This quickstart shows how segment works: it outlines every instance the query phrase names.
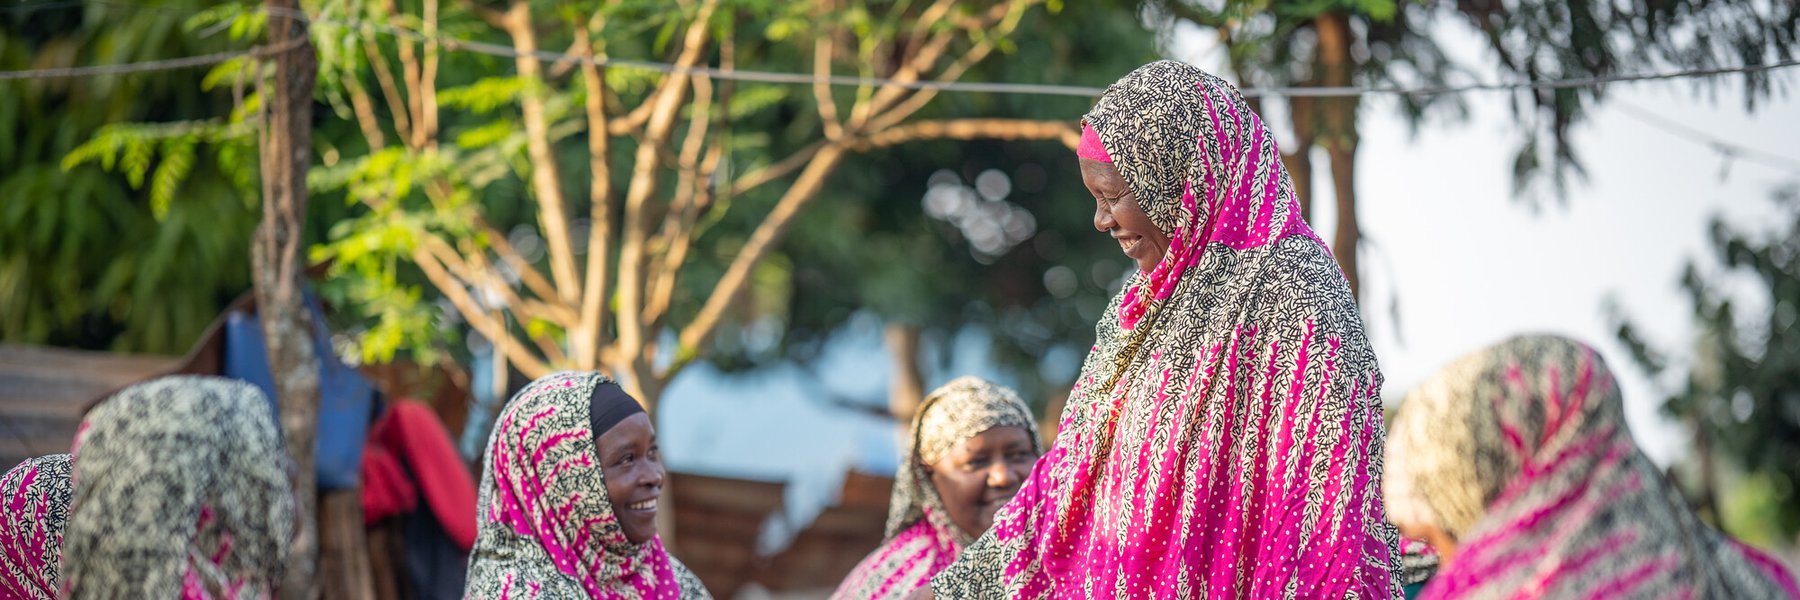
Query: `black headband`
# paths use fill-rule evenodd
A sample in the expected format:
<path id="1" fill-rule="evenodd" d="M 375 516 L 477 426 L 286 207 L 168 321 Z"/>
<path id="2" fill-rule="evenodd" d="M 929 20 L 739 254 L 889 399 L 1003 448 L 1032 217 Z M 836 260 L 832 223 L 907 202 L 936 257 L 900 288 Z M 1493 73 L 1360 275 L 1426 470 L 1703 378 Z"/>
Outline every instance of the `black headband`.
<path id="1" fill-rule="evenodd" d="M 590 401 L 590 425 L 596 439 L 625 419 L 644 411 L 641 405 L 615 382 L 604 382 L 595 386 Z"/>

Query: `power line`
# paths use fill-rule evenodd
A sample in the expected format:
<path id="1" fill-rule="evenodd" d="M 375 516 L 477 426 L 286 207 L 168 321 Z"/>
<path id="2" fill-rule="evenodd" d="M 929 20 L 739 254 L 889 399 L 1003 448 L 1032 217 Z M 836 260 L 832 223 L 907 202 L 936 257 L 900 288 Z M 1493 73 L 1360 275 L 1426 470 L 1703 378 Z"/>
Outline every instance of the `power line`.
<path id="1" fill-rule="evenodd" d="M 242 57 L 266 57 L 294 49 L 306 42 L 307 38 L 295 38 L 277 45 L 259 46 L 237 51 L 229 51 L 186 57 L 117 64 L 76 67 L 53 68 L 13 71 L 0 71 L 0 80 L 48 79 L 101 76 L 177 70 L 213 65 Z"/>
<path id="2" fill-rule="evenodd" d="M 1735 144 L 1689 126 L 1656 114 L 1623 100 L 1613 99 L 1612 102 L 1625 114 L 1637 120 L 1689 141 L 1709 147 L 1728 158 L 1740 158 L 1772 168 L 1800 175 L 1800 160 L 1779 154 Z"/>
<path id="3" fill-rule="evenodd" d="M 821 82 L 842 87 L 898 87 L 903 89 L 954 92 L 1083 97 L 1096 97 L 1105 91 L 1104 87 L 1000 82 L 915 81 L 845 76 L 820 76 L 802 73 L 678 66 L 667 62 L 595 57 L 580 54 L 548 51 L 521 52 L 509 46 L 432 34 L 357 19 L 339 20 L 314 18 L 300 11 L 257 7 L 271 15 L 292 18 L 313 24 L 363 29 L 440 45 L 444 49 L 508 58 L 530 56 L 552 62 L 573 62 L 603 67 L 635 68 L 677 75 L 700 75 L 715 79 L 774 84 L 812 84 Z M 1355 97 L 1375 95 L 1441 95 L 1488 91 L 1522 91 L 1594 87 L 1608 84 L 1759 73 L 1800 65 L 1800 59 L 1788 59 L 1765 64 L 1692 69 L 1663 72 L 1605 75 L 1552 80 L 1452 85 L 1365 87 L 1354 86 L 1249 88 L 1240 90 L 1245 97 Z M 0 72 L 0 80 L 83 76 L 179 69 L 212 64 L 253 53 L 271 54 L 292 48 L 257 48 L 246 51 L 211 54 L 185 58 L 101 66 Z M 8 8 L 51 8 L 84 4 L 77 1 L 17 6 Z M 87 4 L 138 7 L 130 3 L 92 2 Z"/>

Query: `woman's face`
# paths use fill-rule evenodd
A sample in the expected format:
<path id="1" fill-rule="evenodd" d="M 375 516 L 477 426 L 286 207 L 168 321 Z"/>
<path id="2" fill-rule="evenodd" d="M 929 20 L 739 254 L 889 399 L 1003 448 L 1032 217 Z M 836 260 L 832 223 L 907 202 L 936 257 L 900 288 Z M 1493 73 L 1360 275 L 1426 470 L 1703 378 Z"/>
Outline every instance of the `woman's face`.
<path id="1" fill-rule="evenodd" d="M 1458 547 L 1455 539 L 1441 528 L 1433 525 L 1423 525 L 1415 523 L 1395 523 L 1402 535 L 1409 539 L 1422 541 L 1431 546 L 1438 557 L 1439 563 L 1438 569 L 1442 570 L 1448 567 Z"/>
<path id="2" fill-rule="evenodd" d="M 1024 427 L 994 427 L 954 446 L 937 463 L 925 466 L 952 522 L 971 536 L 979 536 L 991 526 L 998 509 L 1016 494 L 1024 478 L 1028 476 L 1037 457 L 1030 435 Z"/>
<path id="3" fill-rule="evenodd" d="M 655 516 L 665 474 L 652 425 L 646 414 L 638 413 L 621 421 L 600 436 L 597 443 L 608 495 L 627 538 L 632 544 L 642 544 L 656 535 Z"/>
<path id="4" fill-rule="evenodd" d="M 1097 202 L 1093 225 L 1097 230 L 1107 233 L 1119 244 L 1124 254 L 1135 261 L 1140 271 L 1149 272 L 1162 259 L 1169 245 L 1169 237 L 1155 225 L 1141 207 L 1138 200 L 1116 168 L 1109 163 L 1083 158 L 1079 160 L 1081 173 L 1086 186 Z"/>

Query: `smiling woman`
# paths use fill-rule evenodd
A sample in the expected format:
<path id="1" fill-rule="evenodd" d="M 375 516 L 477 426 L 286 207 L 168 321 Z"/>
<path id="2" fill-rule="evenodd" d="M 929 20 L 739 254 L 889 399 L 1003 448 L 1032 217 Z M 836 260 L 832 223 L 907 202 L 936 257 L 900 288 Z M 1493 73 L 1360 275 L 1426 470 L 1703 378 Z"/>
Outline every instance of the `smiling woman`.
<path id="1" fill-rule="evenodd" d="M 636 401 L 607 376 L 591 372 L 563 372 L 537 379 L 511 399 L 495 423 L 485 458 L 478 508 L 479 532 L 470 560 L 467 598 L 710 598 L 695 575 L 666 552 L 655 530 L 655 516 L 665 474 L 651 422 Z"/>
<path id="2" fill-rule="evenodd" d="M 1072 597 L 1172 598 L 1395 598 L 1399 562 L 1398 534 L 1384 519 L 1378 486 L 1383 435 L 1379 370 L 1346 280 L 1328 251 L 1301 218 L 1272 133 L 1231 84 L 1183 63 L 1161 61 L 1138 69 L 1110 87 L 1085 118 L 1077 152 L 1086 186 L 1097 200 L 1093 226 L 1110 235 L 1139 266 L 1096 325 L 1096 341 L 1066 402 L 1055 442 L 983 534 L 931 581 L 930 594 L 960 599 Z"/>
<path id="3" fill-rule="evenodd" d="M 1016 493 L 1042 451 L 1031 411 L 1013 391 L 975 377 L 961 377 L 928 394 L 916 412 L 890 503 L 885 542 L 861 562 L 831 597 L 835 600 L 882 600 L 906 597 L 955 559 L 960 551 L 993 525 L 995 515 Z"/>

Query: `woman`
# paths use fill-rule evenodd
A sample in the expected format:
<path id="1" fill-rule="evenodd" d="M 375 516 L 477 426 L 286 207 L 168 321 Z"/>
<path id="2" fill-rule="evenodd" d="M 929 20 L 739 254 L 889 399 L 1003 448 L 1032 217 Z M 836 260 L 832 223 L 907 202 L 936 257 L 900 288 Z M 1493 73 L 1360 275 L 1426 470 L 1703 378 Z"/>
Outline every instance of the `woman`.
<path id="1" fill-rule="evenodd" d="M 272 598 L 285 570 L 288 544 L 295 531 L 296 504 L 289 477 L 290 465 L 268 400 L 251 384 L 213 377 L 172 376 L 132 385 L 94 407 L 79 427 L 73 453 L 74 498 L 62 553 L 65 598 Z"/>
<path id="2" fill-rule="evenodd" d="M 1390 514 L 1410 535 L 1431 540 L 1443 563 L 1421 598 L 1800 598 L 1792 577 L 1773 561 L 1703 525 L 1638 448 L 1626 426 L 1618 385 L 1601 358 L 1584 345 L 1558 336 L 1526 336 L 1513 339 L 1454 362 L 1407 396 L 1396 415 L 1384 482 Z"/>
<path id="3" fill-rule="evenodd" d="M 1095 227 L 1113 237 L 1139 268 L 1097 325 L 1096 341 L 1071 392 L 1055 442 L 989 531 L 931 583 L 935 595 L 952 598 L 1051 597 L 1392 598 L 1397 592 L 1392 573 L 1398 570 L 1397 532 L 1384 522 L 1378 486 L 1383 435 L 1379 372 L 1342 272 L 1301 218 L 1271 133 L 1230 84 L 1185 64 L 1165 60 L 1141 67 L 1110 87 L 1085 119 L 1078 154 L 1083 178 L 1096 200 Z"/>
<path id="4" fill-rule="evenodd" d="M 467 597 L 481 599 L 576 598 L 711 598 L 694 575 L 666 552 L 655 530 L 657 504 L 665 474 L 651 421 L 640 405 L 607 376 L 591 372 L 564 372 L 541 377 L 515 395 L 497 418 L 488 443 L 478 501 L 479 525 L 470 561 Z"/>
<path id="5" fill-rule="evenodd" d="M 73 490 L 70 484 L 71 463 L 67 454 L 55 454 L 25 460 L 0 477 L 0 598 L 15 598 L 31 600 L 52 600 L 59 590 L 60 552 Z"/>
<path id="6" fill-rule="evenodd" d="M 1010 390 L 975 377 L 960 377 L 934 391 L 921 402 L 913 420 L 905 455 L 895 481 L 885 542 L 859 564 L 832 597 L 838 600 L 899 599 L 928 584 L 931 577 L 953 561 L 961 550 L 992 525 L 995 513 L 1014 496 L 1041 451 L 1036 426 L 1026 405 Z"/>

